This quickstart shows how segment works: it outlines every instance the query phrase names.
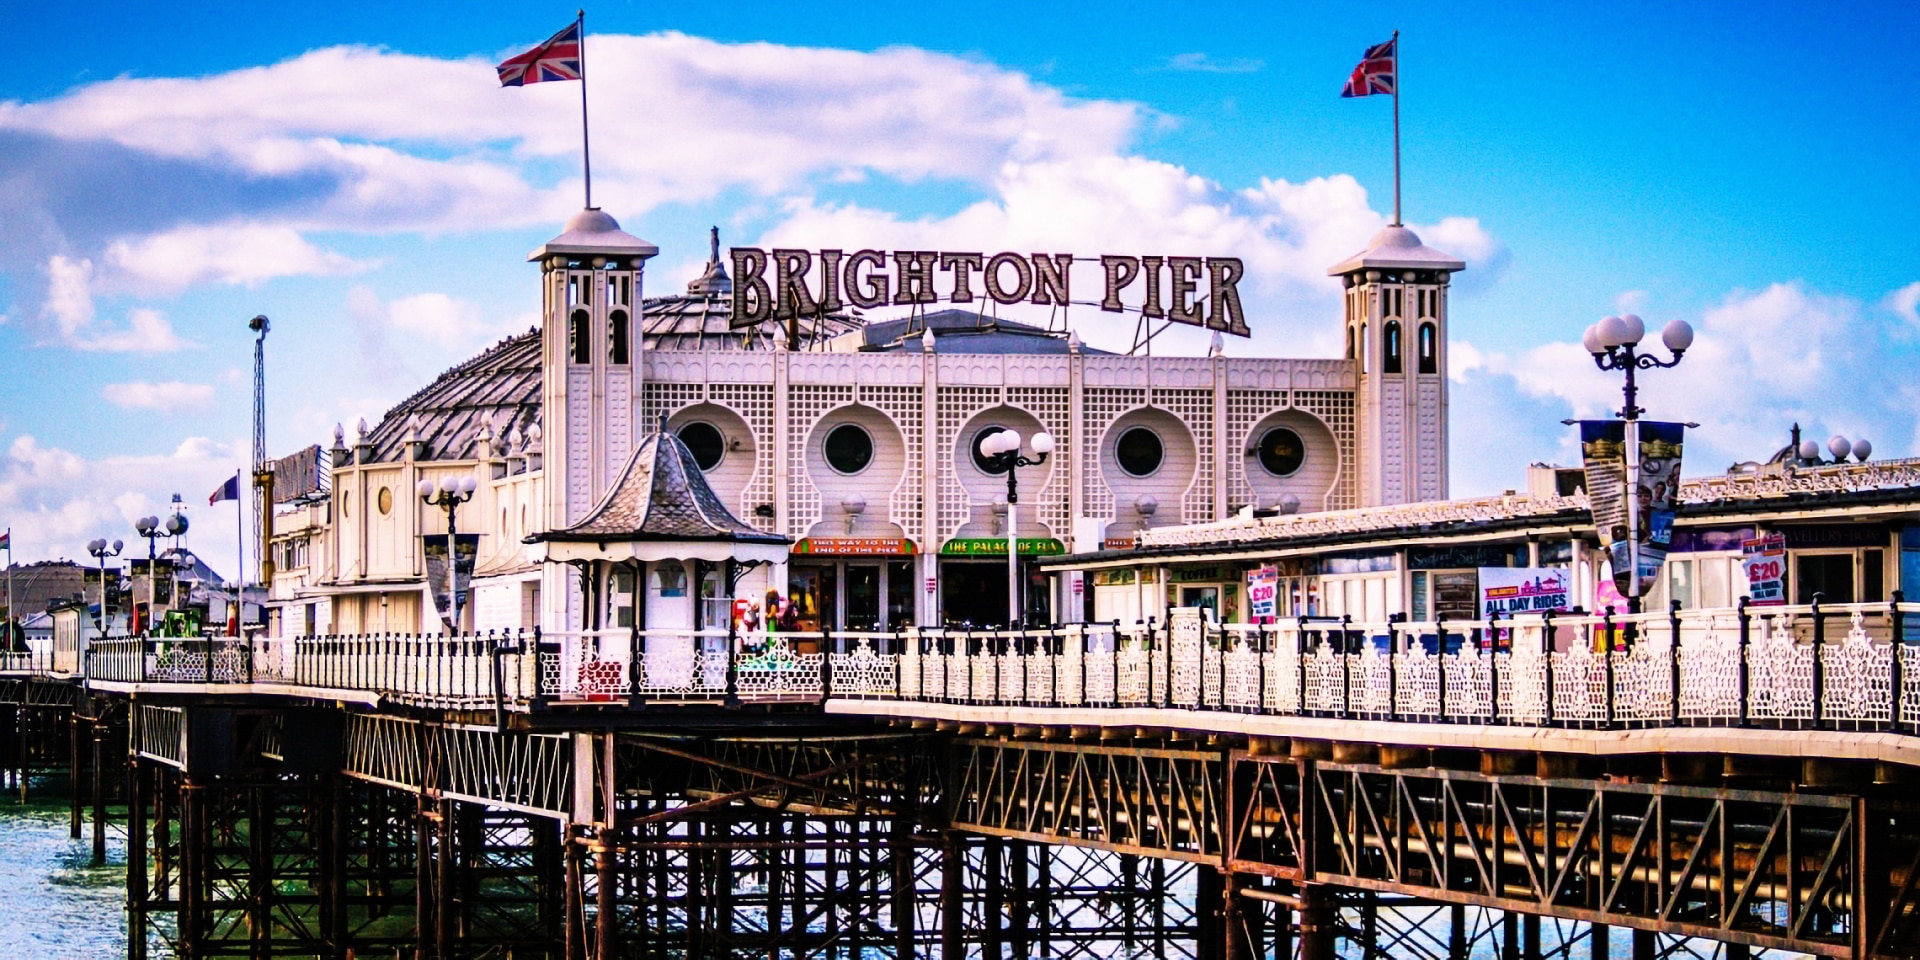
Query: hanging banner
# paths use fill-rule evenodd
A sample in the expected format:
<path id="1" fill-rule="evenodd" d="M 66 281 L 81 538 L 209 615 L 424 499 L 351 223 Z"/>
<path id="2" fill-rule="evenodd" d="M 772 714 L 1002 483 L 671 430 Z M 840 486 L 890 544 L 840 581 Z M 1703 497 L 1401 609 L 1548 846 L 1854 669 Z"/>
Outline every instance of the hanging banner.
<path id="1" fill-rule="evenodd" d="M 450 620 L 452 613 L 450 598 L 447 588 L 447 538 L 445 534 L 423 535 L 423 553 L 426 563 L 427 582 L 433 596 L 436 613 L 443 622 Z M 455 574 L 457 581 L 456 589 L 460 608 L 465 611 L 469 605 L 471 577 L 478 544 L 478 534 L 458 534 L 455 538 L 456 555 Z"/>
<path id="2" fill-rule="evenodd" d="M 1776 533 L 1769 536 L 1742 541 L 1742 569 L 1748 581 L 1750 603 L 1755 606 L 1784 605 L 1786 601 L 1784 590 L 1784 578 L 1786 567 L 1786 541 L 1782 534 Z"/>
<path id="3" fill-rule="evenodd" d="M 1582 451 L 1591 511 L 1602 545 L 1606 549 L 1619 591 L 1627 597 L 1644 596 L 1650 583 L 1659 575 L 1672 540 L 1674 511 L 1679 486 L 1684 426 L 1675 422 L 1580 421 Z M 1628 442 L 1636 443 L 1637 470 L 1629 477 Z M 1636 541 L 1639 562 L 1636 570 L 1631 560 Z"/>
<path id="4" fill-rule="evenodd" d="M 1265 565 L 1248 572 L 1248 614 L 1253 623 L 1266 623 L 1277 616 L 1278 568 L 1271 565 Z"/>
<path id="5" fill-rule="evenodd" d="M 1568 610 L 1571 606 L 1571 578 L 1567 568 L 1523 568 L 1483 567 L 1478 569 L 1481 618 L 1491 620 L 1498 616 Z"/>

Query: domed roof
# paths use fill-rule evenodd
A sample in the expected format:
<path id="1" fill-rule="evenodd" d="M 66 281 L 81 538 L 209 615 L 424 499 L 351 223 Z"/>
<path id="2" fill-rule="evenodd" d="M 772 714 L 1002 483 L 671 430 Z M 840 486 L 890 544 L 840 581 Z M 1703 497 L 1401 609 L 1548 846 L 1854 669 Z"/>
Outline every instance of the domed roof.
<path id="1" fill-rule="evenodd" d="M 1415 232 L 1405 226 L 1396 224 L 1385 227 L 1372 238 L 1366 248 L 1327 270 L 1330 275 L 1339 276 L 1363 269 L 1420 269 L 1453 272 L 1465 269 L 1464 262 L 1450 255 L 1426 246 Z"/>
<path id="2" fill-rule="evenodd" d="M 614 218 L 599 208 L 588 207 L 569 217 L 562 234 L 530 253 L 528 260 L 538 261 L 554 255 L 578 256 L 583 255 L 623 256 L 644 259 L 658 255 L 657 246 L 622 230 Z"/>

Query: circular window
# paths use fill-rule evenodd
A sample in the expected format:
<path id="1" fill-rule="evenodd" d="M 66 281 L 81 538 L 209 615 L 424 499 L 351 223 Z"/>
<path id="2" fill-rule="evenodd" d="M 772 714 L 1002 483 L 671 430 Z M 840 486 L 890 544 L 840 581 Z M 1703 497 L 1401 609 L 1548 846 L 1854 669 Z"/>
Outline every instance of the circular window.
<path id="1" fill-rule="evenodd" d="M 686 424 L 678 430 L 677 436 L 688 448 L 696 462 L 703 471 L 710 471 L 720 464 L 724 458 L 726 450 L 725 439 L 717 427 L 704 421 L 694 421 Z"/>
<path id="2" fill-rule="evenodd" d="M 1003 432 L 1004 428 L 997 426 L 988 426 L 977 432 L 971 445 L 971 454 L 974 465 L 982 472 L 991 475 L 997 475 L 1006 473 L 1006 467 L 996 464 L 994 460 L 982 451 L 982 445 L 985 440 L 999 433 Z"/>
<path id="3" fill-rule="evenodd" d="M 1299 470 L 1304 462 L 1306 454 L 1303 441 L 1295 431 L 1284 427 L 1277 427 L 1267 431 L 1261 438 L 1258 449 L 1258 456 L 1261 466 L 1270 474 L 1281 477 L 1291 476 Z"/>
<path id="4" fill-rule="evenodd" d="M 873 459 L 874 449 L 872 438 L 864 428 L 852 423 L 843 423 L 829 430 L 824 442 L 824 455 L 829 465 L 840 474 L 856 474 L 867 468 Z"/>
<path id="5" fill-rule="evenodd" d="M 389 514 L 392 508 L 392 494 L 390 489 L 386 487 L 382 487 L 378 490 L 377 497 L 377 507 L 380 514 L 385 515 Z"/>
<path id="6" fill-rule="evenodd" d="M 1160 437 L 1150 429 L 1136 426 L 1128 429 L 1120 436 L 1115 447 L 1115 457 L 1122 470 L 1132 477 L 1147 477 L 1156 472 L 1161 466 L 1164 456 L 1164 448 Z"/>

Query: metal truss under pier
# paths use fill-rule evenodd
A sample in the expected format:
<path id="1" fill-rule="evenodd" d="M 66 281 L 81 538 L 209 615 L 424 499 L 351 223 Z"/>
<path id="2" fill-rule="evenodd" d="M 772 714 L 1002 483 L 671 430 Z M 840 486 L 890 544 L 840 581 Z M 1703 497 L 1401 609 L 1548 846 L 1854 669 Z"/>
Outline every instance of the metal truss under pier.
<path id="1" fill-rule="evenodd" d="M 1823 782 L 1736 758 L 1605 761 L 1393 748 L 1130 729 L 974 726 L 964 730 L 797 713 L 623 713 L 612 727 L 578 715 L 498 727 L 485 716 L 397 706 L 372 710 L 290 698 L 76 695 L 44 704 L 67 748 L 100 823 L 106 798 L 124 788 L 128 803 L 130 957 L 145 957 L 149 933 L 180 957 L 904 957 L 1467 957 L 1603 956 L 1610 937 L 1632 942 L 1632 956 L 1747 956 L 1759 948 L 1858 958 L 1920 957 L 1920 816 L 1899 784 L 1854 775 Z M 6 751 L 57 762 L 59 745 L 15 720 Z M 127 750 L 124 784 L 110 759 Z"/>

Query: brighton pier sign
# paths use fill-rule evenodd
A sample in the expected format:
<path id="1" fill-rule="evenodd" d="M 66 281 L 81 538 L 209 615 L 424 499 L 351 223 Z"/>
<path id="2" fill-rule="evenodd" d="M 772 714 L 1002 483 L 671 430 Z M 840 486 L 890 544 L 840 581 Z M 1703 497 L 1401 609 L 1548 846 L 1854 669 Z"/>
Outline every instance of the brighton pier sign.
<path id="1" fill-rule="evenodd" d="M 1097 261 L 1068 254 L 969 253 L 918 251 L 763 249 L 738 246 L 730 249 L 733 277 L 732 327 L 746 327 L 769 321 L 832 313 L 849 306 L 867 309 L 948 302 L 958 304 L 987 300 L 1004 305 L 1023 303 L 1046 306 L 1095 305 L 1104 312 L 1138 313 L 1145 318 L 1205 327 L 1241 336 L 1249 335 L 1237 286 L 1246 271 L 1239 258 L 1107 255 L 1097 258 L 1105 283 L 1100 301 L 1075 301 L 1072 296 L 1073 266 Z"/>

